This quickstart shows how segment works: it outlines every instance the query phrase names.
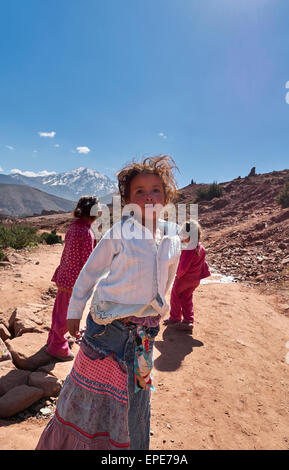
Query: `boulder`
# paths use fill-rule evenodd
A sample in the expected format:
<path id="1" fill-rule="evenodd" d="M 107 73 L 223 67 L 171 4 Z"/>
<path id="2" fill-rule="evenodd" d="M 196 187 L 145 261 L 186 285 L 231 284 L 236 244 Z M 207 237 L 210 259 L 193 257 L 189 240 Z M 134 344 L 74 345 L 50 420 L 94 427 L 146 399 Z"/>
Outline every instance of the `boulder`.
<path id="1" fill-rule="evenodd" d="M 43 305 L 32 304 L 28 304 L 22 307 L 17 307 L 13 312 L 9 320 L 9 328 L 14 331 L 14 336 L 19 336 L 24 333 L 33 332 L 33 331 L 38 332 L 49 330 L 50 325 L 51 321 L 51 313 L 50 311 L 45 314 L 44 310 L 46 306 L 42 304 Z"/>
<path id="2" fill-rule="evenodd" d="M 266 223 L 264 222 L 259 222 L 261 223 L 257 223 L 255 226 L 255 229 L 258 230 L 264 230 L 262 229 L 266 228 Z"/>
<path id="3" fill-rule="evenodd" d="M 11 389 L 19 385 L 28 384 L 28 378 L 31 372 L 30 371 L 17 369 L 11 360 L 8 360 L 0 363 L 0 397 L 6 393 Z"/>
<path id="4" fill-rule="evenodd" d="M 12 359 L 17 368 L 34 371 L 40 367 L 47 364 L 51 362 L 51 356 L 45 351 L 45 347 L 47 338 L 47 334 L 41 333 L 27 333 L 23 335 L 6 341 L 6 345 L 12 356 Z"/>
<path id="5" fill-rule="evenodd" d="M 0 418 L 7 418 L 12 416 L 24 410 L 43 397 L 43 390 L 38 388 L 25 385 L 19 385 L 10 390 L 4 395 L 0 399 Z"/>
<path id="6" fill-rule="evenodd" d="M 11 335 L 9 331 L 3 323 L 1 323 L 0 326 L 0 340 L 1 338 L 4 342 L 5 341 L 10 338 L 11 338 Z"/>
<path id="7" fill-rule="evenodd" d="M 63 383 L 66 378 L 70 372 L 72 368 L 73 364 L 73 361 L 69 361 L 65 362 L 57 362 L 48 364 L 39 368 L 38 371 L 42 371 L 46 373 L 55 377 Z"/>
<path id="8" fill-rule="evenodd" d="M 1 310 L 0 311 L 0 321 L 1 325 L 3 325 L 7 328 L 5 329 L 9 329 L 9 322 L 8 320 L 9 316 L 9 312 L 5 312 Z"/>
<path id="9" fill-rule="evenodd" d="M 43 390 L 43 397 L 55 397 L 59 395 L 62 385 L 61 381 L 54 376 L 48 374 L 45 372 L 38 371 L 30 373 L 28 381 L 29 385 Z"/>
<path id="10" fill-rule="evenodd" d="M 278 245 L 278 247 L 282 250 L 286 250 L 287 248 L 287 244 L 283 242 L 280 242 Z"/>

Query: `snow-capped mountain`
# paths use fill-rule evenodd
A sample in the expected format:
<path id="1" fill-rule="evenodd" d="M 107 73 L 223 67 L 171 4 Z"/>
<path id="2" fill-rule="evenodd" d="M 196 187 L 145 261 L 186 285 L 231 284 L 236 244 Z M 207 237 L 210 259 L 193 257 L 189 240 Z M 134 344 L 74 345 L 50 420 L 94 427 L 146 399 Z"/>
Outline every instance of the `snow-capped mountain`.
<path id="1" fill-rule="evenodd" d="M 60 197 L 74 201 L 76 201 L 83 195 L 94 195 L 103 201 L 107 199 L 107 195 L 118 192 L 118 188 L 117 183 L 113 181 L 108 177 L 96 171 L 96 170 L 81 167 L 74 170 L 58 174 L 53 174 L 46 176 L 35 176 L 37 177 L 25 176 L 20 173 L 15 173 L 11 175 L 0 175 L 0 181 L 4 183 L 20 184 L 30 186 L 41 190 L 47 193 Z M 5 181 L 1 181 L 2 178 L 5 177 Z"/>

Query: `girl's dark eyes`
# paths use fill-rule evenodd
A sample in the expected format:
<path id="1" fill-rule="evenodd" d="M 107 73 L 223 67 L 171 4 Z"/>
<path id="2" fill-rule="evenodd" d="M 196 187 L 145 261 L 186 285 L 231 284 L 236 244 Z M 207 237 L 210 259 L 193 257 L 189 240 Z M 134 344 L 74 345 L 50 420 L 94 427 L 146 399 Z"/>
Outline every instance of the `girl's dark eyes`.
<path id="1" fill-rule="evenodd" d="M 143 190 L 140 189 L 136 191 L 136 194 L 140 194 L 143 193 Z M 160 192 L 160 189 L 156 188 L 155 189 L 154 187 L 153 192 Z"/>

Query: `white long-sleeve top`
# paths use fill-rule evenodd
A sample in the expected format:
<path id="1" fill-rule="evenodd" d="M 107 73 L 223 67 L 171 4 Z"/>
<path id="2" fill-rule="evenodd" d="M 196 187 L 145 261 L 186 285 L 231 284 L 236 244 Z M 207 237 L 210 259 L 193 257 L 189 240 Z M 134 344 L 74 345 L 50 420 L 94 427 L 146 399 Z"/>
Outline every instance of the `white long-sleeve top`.
<path id="1" fill-rule="evenodd" d="M 140 224 L 136 219 L 129 217 L 117 223 L 105 234 L 91 254 L 83 268 L 74 286 L 67 314 L 67 319 L 80 319 L 87 301 L 91 296 L 95 285 L 97 285 L 95 293 L 91 303 L 92 310 L 95 297 L 97 304 L 102 301 L 109 301 L 117 303 L 132 305 L 151 305 L 156 312 L 162 316 L 166 314 L 169 307 L 166 301 L 165 296 L 174 279 L 178 264 L 181 248 L 181 243 L 177 233 L 177 225 L 160 220 L 158 226 L 157 235 L 161 238 L 158 249 L 151 232 Z"/>

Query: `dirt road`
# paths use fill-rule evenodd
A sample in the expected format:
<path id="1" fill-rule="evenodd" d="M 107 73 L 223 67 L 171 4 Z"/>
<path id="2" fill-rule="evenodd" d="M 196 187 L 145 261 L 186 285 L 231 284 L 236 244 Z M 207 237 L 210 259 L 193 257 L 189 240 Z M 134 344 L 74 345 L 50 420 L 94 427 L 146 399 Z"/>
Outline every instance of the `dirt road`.
<path id="1" fill-rule="evenodd" d="M 289 318 L 279 312 L 279 296 L 263 294 L 245 284 L 233 283 L 208 283 L 200 286 L 195 295 L 196 321 L 193 336 L 162 327 L 155 344 L 155 366 L 154 377 L 156 389 L 152 396 L 151 449 L 289 449 L 289 443 Z M 51 286 L 50 279 L 63 251 L 61 245 L 35 247 L 26 253 L 27 261 L 1 271 L 0 288 L 2 316 L 8 315 L 11 310 L 26 303 L 39 301 L 41 294 Z M 0 420 L 0 450 L 20 450 L 34 449 L 47 420 L 32 417 L 24 421 L 17 423 L 7 420 Z"/>

